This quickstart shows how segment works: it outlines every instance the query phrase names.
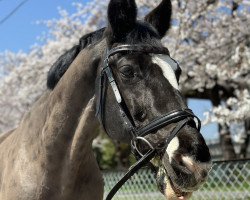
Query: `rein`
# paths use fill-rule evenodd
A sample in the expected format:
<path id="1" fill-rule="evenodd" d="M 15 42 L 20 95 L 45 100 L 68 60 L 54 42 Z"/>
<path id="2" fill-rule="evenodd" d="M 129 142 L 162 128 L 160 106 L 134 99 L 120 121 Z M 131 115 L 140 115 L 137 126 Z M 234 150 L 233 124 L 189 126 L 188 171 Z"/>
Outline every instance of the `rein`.
<path id="1" fill-rule="evenodd" d="M 162 54 L 169 55 L 168 49 L 164 48 L 155 48 L 150 46 L 134 45 L 122 45 L 106 51 L 106 55 L 99 79 L 98 90 L 98 97 L 97 104 L 96 113 L 105 131 L 108 133 L 105 127 L 104 116 L 105 93 L 106 91 L 107 83 L 109 83 L 112 89 L 120 109 L 121 116 L 127 127 L 132 138 L 131 143 L 132 152 L 134 153 L 138 161 L 130 167 L 128 171 L 119 182 L 115 185 L 107 196 L 105 200 L 111 200 L 118 190 L 122 187 L 124 183 L 140 169 L 148 163 L 158 154 L 164 151 L 168 146 L 171 141 L 180 131 L 188 122 L 192 121 L 196 122 L 196 128 L 200 131 L 201 123 L 198 117 L 193 114 L 192 110 L 185 108 L 186 109 L 175 110 L 162 116 L 157 118 L 150 122 L 146 125 L 142 127 L 136 127 L 132 117 L 127 106 L 124 101 L 120 92 L 117 84 L 113 75 L 112 70 L 109 65 L 109 58 L 114 55 L 118 53 L 127 53 L 140 52 L 147 53 Z M 155 134 L 154 130 L 155 131 L 174 123 L 176 123 L 175 128 L 171 131 L 169 135 L 166 139 L 164 145 L 153 147 L 147 139 L 143 138 L 149 134 Z M 144 154 L 140 152 L 137 145 L 138 141 L 144 142 L 150 149 L 147 153 Z M 166 171 L 168 173 L 173 171 L 168 159 L 163 159 L 167 167 Z M 174 61 L 174 64 L 178 65 L 178 63 L 170 57 L 168 57 L 169 60 Z"/>

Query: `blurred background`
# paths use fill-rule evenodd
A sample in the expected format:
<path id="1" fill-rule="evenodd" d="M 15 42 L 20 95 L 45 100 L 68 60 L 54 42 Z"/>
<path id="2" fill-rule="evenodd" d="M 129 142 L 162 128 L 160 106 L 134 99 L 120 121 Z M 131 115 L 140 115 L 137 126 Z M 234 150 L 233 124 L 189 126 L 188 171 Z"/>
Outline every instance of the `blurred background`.
<path id="1" fill-rule="evenodd" d="M 232 160 L 249 158 L 250 154 L 250 41 L 250 0 L 172 0 L 173 7 L 172 28 L 163 40 L 164 44 L 169 48 L 172 57 L 178 60 L 183 72 L 180 83 L 181 90 L 187 99 L 189 106 L 203 121 L 202 132 L 211 151 L 213 160 Z M 46 76 L 49 69 L 59 56 L 76 44 L 81 36 L 102 27 L 106 26 L 106 11 L 108 0 L 71 0 L 0 0 L 0 132 L 4 132 L 15 127 L 24 114 L 46 89 Z M 130 153 L 130 149 L 128 145 L 111 141 L 99 128 L 100 133 L 94 142 L 93 146 L 100 168 L 104 170 L 115 169 L 119 170 L 126 169 L 134 160 Z M 141 18 L 161 1 L 137 0 Z"/>

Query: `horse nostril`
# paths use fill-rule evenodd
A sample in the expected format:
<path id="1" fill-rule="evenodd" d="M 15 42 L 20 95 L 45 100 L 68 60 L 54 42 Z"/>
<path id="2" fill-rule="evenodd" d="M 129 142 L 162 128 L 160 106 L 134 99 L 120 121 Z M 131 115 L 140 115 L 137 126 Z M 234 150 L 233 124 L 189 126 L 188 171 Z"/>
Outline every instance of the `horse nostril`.
<path id="1" fill-rule="evenodd" d="M 147 115 L 145 111 L 141 110 L 137 112 L 134 116 L 135 119 L 141 122 L 145 120 Z"/>

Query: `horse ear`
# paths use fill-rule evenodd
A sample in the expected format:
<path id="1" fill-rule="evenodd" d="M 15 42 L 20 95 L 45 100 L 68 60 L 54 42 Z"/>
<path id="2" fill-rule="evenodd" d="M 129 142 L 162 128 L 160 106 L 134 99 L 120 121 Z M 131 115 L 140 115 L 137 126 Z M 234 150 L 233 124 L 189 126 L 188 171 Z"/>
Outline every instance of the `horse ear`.
<path id="1" fill-rule="evenodd" d="M 162 2 L 153 10 L 145 17 L 145 21 L 149 22 L 151 24 L 155 27 L 159 34 L 161 38 L 165 36 L 166 33 L 169 29 L 171 25 L 171 21 L 172 7 L 171 0 L 162 0 Z"/>
<path id="2" fill-rule="evenodd" d="M 135 26 L 137 14 L 137 7 L 135 1 L 136 0 L 111 0 L 108 7 L 108 19 L 113 35 L 115 38 L 119 38 L 123 37 L 132 30 Z"/>

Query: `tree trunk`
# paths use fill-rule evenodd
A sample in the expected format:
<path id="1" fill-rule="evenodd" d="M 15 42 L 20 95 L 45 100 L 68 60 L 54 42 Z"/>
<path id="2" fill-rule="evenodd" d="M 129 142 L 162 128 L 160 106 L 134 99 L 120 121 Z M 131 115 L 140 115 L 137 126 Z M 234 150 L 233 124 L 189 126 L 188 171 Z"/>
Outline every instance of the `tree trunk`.
<path id="1" fill-rule="evenodd" d="M 222 153 L 224 161 L 225 160 L 232 160 L 237 158 L 232 141 L 229 127 L 225 124 L 223 125 L 219 125 L 220 142 L 221 146 Z"/>
<path id="2" fill-rule="evenodd" d="M 219 124 L 219 130 L 220 142 L 222 153 L 223 159 L 225 160 L 229 160 L 236 159 L 236 155 L 232 140 L 231 138 L 230 129 L 226 124 Z M 212 102 L 213 106 L 219 106 L 221 102 L 221 99 L 219 94 L 220 88 L 219 86 L 215 86 L 212 90 L 212 92 L 210 98 Z"/>
<path id="3" fill-rule="evenodd" d="M 242 159 L 247 158 L 247 150 L 250 143 L 250 118 L 249 118 L 245 120 L 245 130 L 244 141 L 241 145 L 240 148 L 240 152 L 239 157 Z"/>

